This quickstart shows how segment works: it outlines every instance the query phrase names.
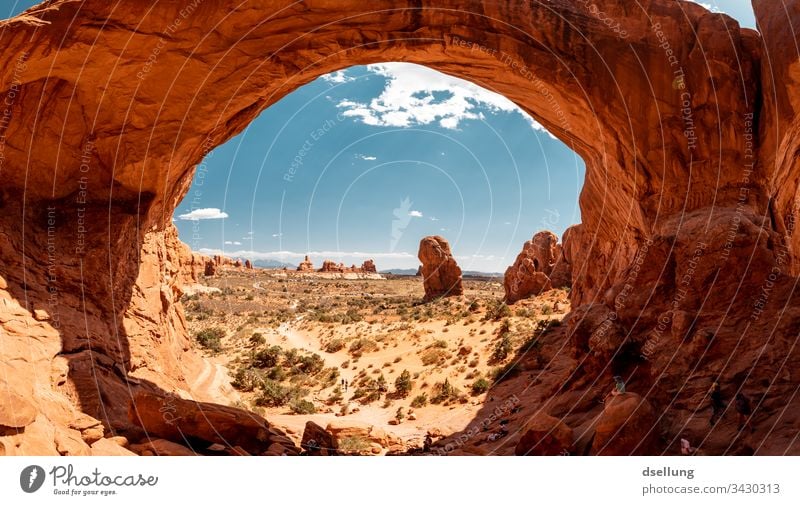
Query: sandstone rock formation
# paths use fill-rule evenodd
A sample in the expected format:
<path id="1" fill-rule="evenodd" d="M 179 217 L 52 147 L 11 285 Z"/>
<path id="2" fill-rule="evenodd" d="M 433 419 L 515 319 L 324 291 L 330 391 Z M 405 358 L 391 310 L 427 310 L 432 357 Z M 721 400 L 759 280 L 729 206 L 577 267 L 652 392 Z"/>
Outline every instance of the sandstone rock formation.
<path id="1" fill-rule="evenodd" d="M 336 444 L 336 438 L 321 426 L 312 421 L 307 421 L 302 435 L 301 448 L 309 454 L 325 456 L 330 455 L 337 455 Z"/>
<path id="2" fill-rule="evenodd" d="M 298 265 L 297 270 L 297 271 L 302 272 L 311 272 L 315 270 L 313 264 L 310 260 L 308 255 L 306 255 L 303 261 Z"/>
<path id="3" fill-rule="evenodd" d="M 507 303 L 513 303 L 521 299 L 536 296 L 551 289 L 569 285 L 571 278 L 569 264 L 565 259 L 557 238 L 552 232 L 543 231 L 534 235 L 533 239 L 524 243 L 522 250 L 513 264 L 506 271 L 504 277 L 504 286 Z"/>
<path id="4" fill-rule="evenodd" d="M 337 263 L 333 261 L 329 260 L 324 260 L 319 272 L 337 273 L 341 273 L 347 270 L 345 266 L 341 263 Z"/>
<path id="5" fill-rule="evenodd" d="M 362 263 L 361 270 L 362 272 L 367 273 L 377 273 L 377 269 L 375 264 L 373 260 L 372 259 L 368 259 Z"/>
<path id="6" fill-rule="evenodd" d="M 362 440 L 370 444 L 370 447 L 365 447 L 360 451 L 354 454 L 364 455 L 381 453 L 385 450 L 394 451 L 400 451 L 404 449 L 403 443 L 397 436 L 393 435 L 378 427 L 366 423 L 350 420 L 339 419 L 329 423 L 325 430 L 332 438 L 335 442 L 335 448 L 340 452 L 344 454 L 351 454 L 345 451 L 342 446 L 342 442 L 348 439 Z"/>
<path id="7" fill-rule="evenodd" d="M 644 455 L 657 453 L 657 440 L 660 434 L 655 412 L 648 402 L 639 395 L 632 393 L 626 393 L 616 396 L 610 396 L 606 402 L 605 407 L 595 426 L 595 434 L 591 452 L 596 455 Z"/>
<path id="8" fill-rule="evenodd" d="M 160 2 L 145 14 L 136 2 L 52 0 L 0 25 L 0 208 L 0 324 L 4 333 L 0 371 L 10 391 L 34 405 L 39 415 L 22 430 L 0 436 L 6 454 L 88 454 L 92 449 L 69 424 L 81 412 L 101 422 L 109 434 L 137 429 L 127 417 L 131 388 L 152 393 L 183 390 L 202 360 L 189 346 L 180 297 L 182 284 L 197 271 L 170 224 L 173 211 L 189 190 L 196 165 L 214 148 L 235 136 L 264 109 L 298 87 L 326 73 L 353 65 L 399 60 L 419 63 L 490 87 L 516 103 L 576 151 L 587 164 L 580 204 L 583 223 L 572 230 L 563 247 L 572 278 L 570 327 L 581 332 L 570 340 L 576 368 L 567 388 L 577 392 L 613 368 L 633 373 L 651 407 L 664 417 L 665 441 L 686 423 L 699 432 L 709 424 L 697 416 L 712 376 L 738 388 L 767 384 L 755 414 L 758 454 L 800 453 L 795 428 L 800 421 L 800 402 L 793 370 L 800 368 L 800 346 L 794 345 L 800 313 L 796 279 L 800 275 L 797 191 L 800 93 L 793 36 L 800 31 L 800 0 L 753 1 L 762 35 L 695 3 L 667 0 L 594 0 L 591 9 L 583 2 L 377 0 L 373 3 L 276 0 L 244 4 L 227 0 L 206 0 L 181 13 L 185 3 Z M 710 455 L 729 452 L 730 440 L 711 433 L 703 450 Z M 181 19 L 167 39 L 161 36 L 176 18 Z M 47 311 L 49 320 L 34 318 L 35 309 Z M 582 324 L 575 315 L 594 314 Z"/>
<path id="9" fill-rule="evenodd" d="M 424 302 L 443 296 L 459 296 L 463 294 L 462 279 L 462 272 L 451 252 L 449 244 L 445 239 L 439 236 L 430 236 L 422 239 L 419 247 L 418 258 L 422 264 L 421 269 L 424 280 L 424 287 L 425 291 Z"/>
<path id="10" fill-rule="evenodd" d="M 214 261 L 210 260 L 205 263 L 204 274 L 207 277 L 213 277 L 216 273 L 216 264 Z"/>
<path id="11" fill-rule="evenodd" d="M 291 449 L 296 449 L 291 440 L 282 433 L 271 427 L 268 422 L 259 416 L 226 406 L 211 404 L 204 404 L 171 396 L 162 396 L 146 393 L 139 393 L 134 397 L 129 415 L 132 422 L 141 427 L 143 431 L 151 436 L 157 436 L 178 444 L 185 444 L 189 440 L 197 442 L 198 447 L 189 448 L 195 451 L 217 443 L 227 446 L 239 446 L 251 454 L 260 454 L 267 451 L 271 444 L 278 443 L 286 446 Z"/>
<path id="12" fill-rule="evenodd" d="M 544 413 L 538 413 L 526 424 L 521 437 L 515 448 L 515 455 L 529 455 L 533 456 L 540 455 L 564 455 L 569 453 L 573 443 L 573 430 L 560 420 Z"/>
<path id="13" fill-rule="evenodd" d="M 253 269 L 253 265 L 251 261 L 248 258 L 244 263 L 244 267 L 249 270 L 252 269 Z"/>

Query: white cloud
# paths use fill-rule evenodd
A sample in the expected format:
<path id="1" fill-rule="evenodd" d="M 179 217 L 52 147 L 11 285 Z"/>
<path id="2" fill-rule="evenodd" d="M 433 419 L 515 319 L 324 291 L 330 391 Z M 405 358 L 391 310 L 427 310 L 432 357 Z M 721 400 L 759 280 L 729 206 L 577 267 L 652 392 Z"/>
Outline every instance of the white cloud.
<path id="1" fill-rule="evenodd" d="M 720 8 L 716 3 L 713 4 L 696 0 L 688 0 L 700 5 L 701 6 L 712 12 L 719 13 L 723 12 Z"/>
<path id="2" fill-rule="evenodd" d="M 388 80 L 381 94 L 367 103 L 343 99 L 337 106 L 344 110 L 343 115 L 355 118 L 366 124 L 376 126 L 409 127 L 436 123 L 443 128 L 456 129 L 463 120 L 484 119 L 483 111 L 517 113 L 523 116 L 535 130 L 547 131 L 541 125 L 506 97 L 480 87 L 470 82 L 444 74 L 424 66 L 400 62 L 368 65 L 368 70 Z"/>
<path id="3" fill-rule="evenodd" d="M 273 236 L 271 237 L 276 238 L 280 237 L 284 234 L 280 233 L 275 233 L 271 235 Z"/>
<path id="4" fill-rule="evenodd" d="M 338 71 L 323 75 L 322 79 L 330 83 L 337 84 L 353 81 L 355 78 L 347 76 L 345 70 L 340 70 Z"/>
<path id="5" fill-rule="evenodd" d="M 407 214 L 411 217 L 422 218 L 423 216 L 422 212 L 416 210 L 412 210 Z"/>
<path id="6" fill-rule="evenodd" d="M 362 160 L 369 161 L 373 161 L 377 160 L 377 157 L 369 155 L 358 154 L 356 157 Z"/>
<path id="7" fill-rule="evenodd" d="M 428 220 L 433 221 L 439 221 L 439 219 L 435 217 L 432 216 L 428 218 L 430 219 Z"/>
<path id="8" fill-rule="evenodd" d="M 242 243 L 238 241 L 225 241 L 224 244 L 227 245 L 241 245 Z"/>
<path id="9" fill-rule="evenodd" d="M 179 215 L 178 218 L 182 220 L 189 220 L 194 221 L 201 220 L 224 219 L 228 217 L 228 214 L 217 208 L 203 208 L 201 209 L 195 209 L 188 213 Z"/>

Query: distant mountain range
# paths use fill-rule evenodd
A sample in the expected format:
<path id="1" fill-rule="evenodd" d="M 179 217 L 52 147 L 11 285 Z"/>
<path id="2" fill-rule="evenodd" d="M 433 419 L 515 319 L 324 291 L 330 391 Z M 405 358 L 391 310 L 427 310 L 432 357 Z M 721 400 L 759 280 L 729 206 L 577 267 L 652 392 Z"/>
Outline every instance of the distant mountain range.
<path id="1" fill-rule="evenodd" d="M 289 269 L 296 269 L 297 265 L 282 262 L 275 260 L 254 260 L 253 263 L 254 266 L 259 268 L 276 269 L 288 268 Z"/>
<path id="2" fill-rule="evenodd" d="M 495 272 L 483 272 L 467 270 L 466 271 L 462 271 L 462 275 L 466 277 L 503 277 L 504 274 Z M 413 276 L 417 274 L 417 269 L 389 269 L 378 272 L 382 274 L 404 275 Z"/>

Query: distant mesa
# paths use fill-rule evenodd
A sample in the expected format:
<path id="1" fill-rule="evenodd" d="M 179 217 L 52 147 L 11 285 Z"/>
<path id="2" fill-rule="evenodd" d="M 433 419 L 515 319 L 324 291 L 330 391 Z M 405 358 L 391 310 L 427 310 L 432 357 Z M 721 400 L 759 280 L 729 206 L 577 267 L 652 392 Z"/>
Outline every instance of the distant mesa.
<path id="1" fill-rule="evenodd" d="M 312 262 L 310 260 L 308 255 L 306 255 L 303 262 L 302 262 L 298 265 L 297 270 L 299 272 L 313 272 L 314 270 L 314 266 Z"/>
<path id="2" fill-rule="evenodd" d="M 354 264 L 349 267 L 346 266 L 342 263 L 335 263 L 334 261 L 328 260 L 323 261 L 322 267 L 319 270 L 319 272 L 328 273 L 377 273 L 377 269 L 373 260 L 369 259 L 362 263 L 363 264 L 359 267 Z"/>
<path id="3" fill-rule="evenodd" d="M 446 296 L 459 296 L 463 294 L 462 279 L 462 272 L 451 252 L 450 246 L 446 239 L 439 236 L 428 236 L 421 240 L 419 248 L 418 257 L 422 265 L 420 269 L 424 280 L 424 286 L 425 292 L 424 301 L 429 301 L 436 298 Z"/>
<path id="4" fill-rule="evenodd" d="M 506 270 L 504 278 L 505 299 L 507 303 L 514 303 L 519 300 L 535 296 L 555 288 L 568 287 L 571 281 L 571 269 L 556 235 L 549 231 L 542 231 L 535 234 L 532 239 L 526 242 L 514 263 Z M 565 232 L 565 238 L 569 235 Z"/>

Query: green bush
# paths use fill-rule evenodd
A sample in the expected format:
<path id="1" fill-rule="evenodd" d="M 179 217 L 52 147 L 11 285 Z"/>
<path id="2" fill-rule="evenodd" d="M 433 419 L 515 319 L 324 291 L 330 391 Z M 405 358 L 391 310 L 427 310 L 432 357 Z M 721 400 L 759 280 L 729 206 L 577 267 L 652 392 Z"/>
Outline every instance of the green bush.
<path id="1" fill-rule="evenodd" d="M 352 436 L 348 437 L 344 437 L 338 441 L 337 448 L 339 452 L 350 455 L 357 454 L 366 454 L 370 449 L 370 443 L 368 439 L 360 436 Z"/>
<path id="2" fill-rule="evenodd" d="M 413 384 L 409 370 L 403 370 L 403 372 L 396 378 L 395 383 L 395 389 L 398 396 L 404 398 L 408 396 L 413 388 Z"/>
<path id="3" fill-rule="evenodd" d="M 451 400 L 457 399 L 459 395 L 459 391 L 455 387 L 450 384 L 448 379 L 445 379 L 445 382 L 437 383 L 433 386 L 433 396 L 430 401 L 434 404 L 445 403 Z"/>
<path id="4" fill-rule="evenodd" d="M 282 349 L 278 346 L 270 346 L 272 347 L 258 351 L 253 358 L 253 366 L 259 368 L 270 368 L 274 367 L 278 364 Z"/>
<path id="5" fill-rule="evenodd" d="M 505 360 L 513 350 L 513 346 L 510 337 L 506 332 L 496 344 L 491 356 L 491 361 L 496 362 L 500 362 Z"/>
<path id="6" fill-rule="evenodd" d="M 487 307 L 487 311 L 485 317 L 486 320 L 499 320 L 502 318 L 511 316 L 511 310 L 506 303 L 498 300 L 493 300 Z"/>
<path id="7" fill-rule="evenodd" d="M 224 329 L 217 327 L 212 327 L 200 331 L 195 334 L 195 338 L 202 347 L 217 352 L 221 350 L 221 339 L 227 335 Z"/>
<path id="8" fill-rule="evenodd" d="M 505 381 L 518 375 L 521 371 L 518 363 L 512 361 L 503 366 L 497 368 L 493 370 L 492 374 L 492 378 L 496 383 Z"/>
<path id="9" fill-rule="evenodd" d="M 278 382 L 270 379 L 265 379 L 261 386 L 261 393 L 256 399 L 255 404 L 261 406 L 265 406 L 276 407 L 285 405 L 289 401 L 291 392 L 290 389 L 285 387 Z"/>
<path id="10" fill-rule="evenodd" d="M 355 356 L 359 356 L 364 353 L 373 352 L 379 350 L 377 343 L 372 340 L 365 338 L 359 338 L 351 343 L 349 350 L 350 353 Z"/>
<path id="11" fill-rule="evenodd" d="M 297 398 L 290 401 L 289 406 L 291 411 L 295 414 L 313 414 L 317 412 L 314 405 L 312 402 L 302 398 Z"/>
<path id="12" fill-rule="evenodd" d="M 264 378 L 259 370 L 247 367 L 242 367 L 237 370 L 234 376 L 234 379 L 231 383 L 232 386 L 240 391 L 249 392 L 254 390 L 262 384 Z"/>
<path id="13" fill-rule="evenodd" d="M 411 403 L 411 407 L 415 408 L 419 408 L 424 407 L 428 402 L 427 394 L 423 393 L 414 398 Z"/>
<path id="14" fill-rule="evenodd" d="M 489 381 L 484 378 L 479 378 L 472 383 L 471 390 L 473 395 L 479 395 L 484 393 L 489 390 L 490 385 Z"/>
<path id="15" fill-rule="evenodd" d="M 251 344 L 256 345 L 262 345 L 267 342 L 266 341 L 265 337 L 260 333 L 256 332 L 257 333 L 253 333 L 249 340 Z"/>

